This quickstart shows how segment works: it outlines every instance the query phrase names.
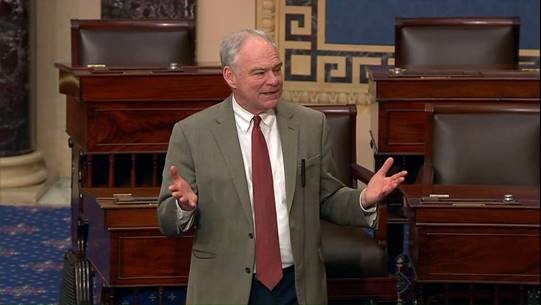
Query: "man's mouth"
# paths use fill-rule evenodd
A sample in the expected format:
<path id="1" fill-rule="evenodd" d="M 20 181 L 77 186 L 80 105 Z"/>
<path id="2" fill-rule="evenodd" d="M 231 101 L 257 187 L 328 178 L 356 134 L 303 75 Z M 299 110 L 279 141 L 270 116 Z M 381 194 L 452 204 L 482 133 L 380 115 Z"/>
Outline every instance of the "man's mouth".
<path id="1" fill-rule="evenodd" d="M 261 94 L 268 95 L 272 95 L 279 94 L 280 90 L 276 90 L 274 91 L 264 92 Z"/>

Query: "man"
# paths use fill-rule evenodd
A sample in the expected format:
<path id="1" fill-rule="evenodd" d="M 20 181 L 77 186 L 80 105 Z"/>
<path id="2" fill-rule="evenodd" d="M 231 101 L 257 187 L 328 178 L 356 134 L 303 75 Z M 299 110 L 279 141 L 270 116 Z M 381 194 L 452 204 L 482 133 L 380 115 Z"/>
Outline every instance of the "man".
<path id="1" fill-rule="evenodd" d="M 197 113 L 175 125 L 170 140 L 159 199 L 158 216 L 163 235 L 177 236 L 190 229 L 194 228 L 194 236 L 186 304 L 252 304 L 256 305 L 327 304 L 325 270 L 321 255 L 320 217 L 342 224 L 370 226 L 374 224 L 376 216 L 376 203 L 404 181 L 405 171 L 386 178 L 386 173 L 392 164 L 392 159 L 387 160 L 363 191 L 347 188 L 333 176 L 333 162 L 327 138 L 325 116 L 320 112 L 279 100 L 282 92 L 281 62 L 275 45 L 262 31 L 244 30 L 232 34 L 225 38 L 220 49 L 224 77 L 233 94 L 221 103 Z"/>

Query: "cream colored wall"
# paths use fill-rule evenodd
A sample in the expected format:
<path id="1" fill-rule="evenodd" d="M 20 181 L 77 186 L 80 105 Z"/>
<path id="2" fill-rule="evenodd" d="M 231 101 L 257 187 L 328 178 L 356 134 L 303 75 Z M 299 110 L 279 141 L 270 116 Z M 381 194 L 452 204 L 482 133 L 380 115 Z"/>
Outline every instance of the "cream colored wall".
<path id="1" fill-rule="evenodd" d="M 375 163 L 372 150 L 370 147 L 370 140 L 371 140 L 369 131 L 371 123 L 371 112 L 370 105 L 357 105 L 357 127 L 356 131 L 357 159 L 357 163 L 369 169 L 374 170 Z"/>
<path id="2" fill-rule="evenodd" d="M 198 61 L 204 63 L 219 63 L 219 58 L 218 53 L 220 40 L 227 34 L 234 31 L 246 28 L 255 28 L 255 19 L 256 5 L 254 0 L 197 0 L 197 42 L 196 46 L 197 52 L 196 56 Z"/>
<path id="3" fill-rule="evenodd" d="M 36 148 L 42 152 L 50 175 L 58 175 L 64 177 L 70 177 L 70 161 L 71 157 L 67 142 L 68 137 L 65 131 L 66 114 L 65 109 L 65 98 L 58 93 L 58 72 L 53 66 L 56 61 L 66 63 L 70 61 L 70 18 L 86 19 L 99 18 L 100 14 L 100 0 L 61 0 L 49 1 L 35 0 L 33 5 L 35 18 L 34 25 L 35 61 L 34 66 L 36 85 L 34 92 L 36 115 L 37 119 L 35 123 L 36 129 Z"/>
<path id="4" fill-rule="evenodd" d="M 34 88 L 36 121 L 36 148 L 43 152 L 48 169 L 51 174 L 63 177 L 70 177 L 71 173 L 70 165 L 71 159 L 70 151 L 67 144 L 68 137 L 65 131 L 66 126 L 65 97 L 58 93 L 58 72 L 53 66 L 55 62 L 69 63 L 70 59 L 70 19 L 100 19 L 100 0 L 58 0 L 52 1 L 34 0 L 35 32 L 35 57 L 34 67 L 36 88 Z M 255 24 L 255 0 L 197 0 L 197 60 L 204 63 L 219 63 L 218 46 L 221 38 L 226 34 L 242 28 L 253 28 Z"/>

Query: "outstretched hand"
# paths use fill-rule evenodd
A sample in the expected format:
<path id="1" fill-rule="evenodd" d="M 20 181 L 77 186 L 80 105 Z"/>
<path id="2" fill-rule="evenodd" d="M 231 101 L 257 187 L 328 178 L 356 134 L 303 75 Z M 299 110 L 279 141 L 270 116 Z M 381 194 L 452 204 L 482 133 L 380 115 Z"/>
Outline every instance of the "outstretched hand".
<path id="1" fill-rule="evenodd" d="M 383 165 L 374 175 L 370 180 L 364 193 L 364 197 L 362 201 L 365 208 L 367 208 L 375 204 L 380 201 L 386 196 L 394 190 L 400 184 L 405 180 L 405 176 L 407 175 L 407 171 L 402 171 L 393 175 L 389 177 L 386 177 L 387 173 L 391 167 L 394 161 L 393 158 L 390 157 L 386 159 Z"/>
<path id="2" fill-rule="evenodd" d="M 172 196 L 177 199 L 181 209 L 186 211 L 190 211 L 196 208 L 197 204 L 198 197 L 193 191 L 191 187 L 178 173 L 176 166 L 172 165 L 170 168 L 171 179 L 171 183 L 169 186 L 169 190 Z"/>

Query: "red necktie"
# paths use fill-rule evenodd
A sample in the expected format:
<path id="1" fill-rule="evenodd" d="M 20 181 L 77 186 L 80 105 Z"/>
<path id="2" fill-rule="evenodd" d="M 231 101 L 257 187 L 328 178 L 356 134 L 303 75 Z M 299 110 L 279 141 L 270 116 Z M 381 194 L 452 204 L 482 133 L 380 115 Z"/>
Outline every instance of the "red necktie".
<path id="1" fill-rule="evenodd" d="M 272 173 L 268 150 L 265 139 L 261 131 L 260 126 L 261 119 L 258 115 L 253 117 L 254 124 L 252 131 L 252 170 L 253 202 L 255 213 L 256 243 L 256 276 L 259 281 L 271 291 L 282 278 L 282 266 L 280 252 L 277 226 L 275 202 Z"/>

